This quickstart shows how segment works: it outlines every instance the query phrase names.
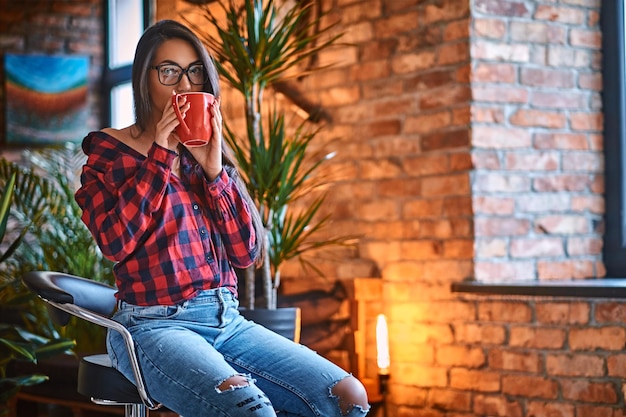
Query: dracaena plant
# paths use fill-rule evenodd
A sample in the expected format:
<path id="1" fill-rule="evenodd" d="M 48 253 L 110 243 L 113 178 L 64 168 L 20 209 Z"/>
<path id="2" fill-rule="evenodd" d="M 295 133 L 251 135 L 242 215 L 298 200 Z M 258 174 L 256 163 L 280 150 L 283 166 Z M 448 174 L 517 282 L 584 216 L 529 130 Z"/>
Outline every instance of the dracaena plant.
<path id="1" fill-rule="evenodd" d="M 320 212 L 325 196 L 320 190 L 327 180 L 317 169 L 332 153 L 312 152 L 310 146 L 319 129 L 310 129 L 306 122 L 294 128 L 286 127 L 284 112 L 264 98 L 265 89 L 277 86 L 293 76 L 301 77 L 313 70 L 308 63 L 322 50 L 332 45 L 341 36 L 333 34 L 333 26 L 319 27 L 322 15 L 314 13 L 315 2 L 296 2 L 290 7 L 273 0 L 223 0 L 205 7 L 201 17 L 208 24 L 208 28 L 186 19 L 205 42 L 213 55 L 219 74 L 243 96 L 246 125 L 244 137 L 240 137 L 226 122 L 225 139 L 241 169 L 249 191 L 261 214 L 266 231 L 268 254 L 261 269 L 265 307 L 272 309 L 277 307 L 276 296 L 280 282 L 281 264 L 296 257 L 307 267 L 315 267 L 301 255 L 314 249 L 346 242 L 346 237 L 322 238 L 319 232 L 326 228 L 329 218 Z M 246 272 L 246 295 L 244 304 L 249 308 L 254 308 L 255 269 L 249 268 Z M 312 203 L 297 205 L 297 200 L 304 196 L 314 199 Z M 223 13 L 215 13 L 214 7 L 221 7 Z"/>

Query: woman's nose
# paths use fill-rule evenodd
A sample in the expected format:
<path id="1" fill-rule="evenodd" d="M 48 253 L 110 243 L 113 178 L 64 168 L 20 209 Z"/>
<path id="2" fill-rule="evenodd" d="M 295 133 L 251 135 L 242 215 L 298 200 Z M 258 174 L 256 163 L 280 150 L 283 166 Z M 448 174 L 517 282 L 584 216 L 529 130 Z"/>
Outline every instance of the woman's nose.
<path id="1" fill-rule="evenodd" d="M 180 92 L 187 92 L 191 91 L 192 85 L 189 78 L 189 75 L 185 73 L 182 77 L 180 81 L 177 86 L 177 91 Z"/>

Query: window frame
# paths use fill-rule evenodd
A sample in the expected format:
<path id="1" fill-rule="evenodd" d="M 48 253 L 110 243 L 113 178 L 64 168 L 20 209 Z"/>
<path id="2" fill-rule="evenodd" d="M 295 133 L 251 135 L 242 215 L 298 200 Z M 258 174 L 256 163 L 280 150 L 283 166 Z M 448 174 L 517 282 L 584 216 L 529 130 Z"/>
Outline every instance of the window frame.
<path id="1" fill-rule="evenodd" d="M 105 1 L 104 14 L 105 39 L 104 46 L 104 61 L 101 88 L 101 96 L 102 100 L 101 117 L 102 126 L 111 126 L 112 121 L 111 104 L 111 94 L 113 89 L 120 85 L 131 81 L 132 75 L 132 64 L 130 64 L 112 69 L 110 67 L 111 58 L 110 55 L 111 28 L 109 24 L 110 12 L 110 0 Z M 143 12 L 143 30 L 147 29 L 152 23 L 153 14 L 152 11 L 152 0 L 142 0 Z"/>
<path id="2" fill-rule="evenodd" d="M 608 278 L 623 276 L 626 271 L 626 122 L 624 118 L 626 102 L 625 53 L 625 21 L 623 0 L 603 0 L 601 15 L 603 59 L 603 96 L 605 175 L 605 230 L 603 250 L 603 258 Z"/>

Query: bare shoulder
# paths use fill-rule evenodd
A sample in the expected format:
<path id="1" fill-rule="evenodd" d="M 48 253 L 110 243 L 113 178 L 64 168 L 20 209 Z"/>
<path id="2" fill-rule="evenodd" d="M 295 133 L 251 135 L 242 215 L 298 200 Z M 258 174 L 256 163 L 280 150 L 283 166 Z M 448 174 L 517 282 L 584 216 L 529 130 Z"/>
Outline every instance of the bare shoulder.
<path id="1" fill-rule="evenodd" d="M 133 135 L 133 131 L 132 126 L 121 129 L 117 129 L 109 127 L 101 130 L 103 132 L 107 134 L 128 146 L 133 149 L 145 155 L 149 147 L 144 144 L 142 140 L 141 136 L 137 137 Z"/>
<path id="2" fill-rule="evenodd" d="M 121 129 L 117 129 L 109 127 L 101 129 L 101 131 L 128 145 L 131 146 L 129 142 L 132 140 L 131 129 L 128 127 Z"/>

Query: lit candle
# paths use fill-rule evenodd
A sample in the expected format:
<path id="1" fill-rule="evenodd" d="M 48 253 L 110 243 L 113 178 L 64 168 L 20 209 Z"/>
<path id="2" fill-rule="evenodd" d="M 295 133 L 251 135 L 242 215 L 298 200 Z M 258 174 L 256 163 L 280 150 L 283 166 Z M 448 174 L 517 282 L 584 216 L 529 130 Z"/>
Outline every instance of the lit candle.
<path id="1" fill-rule="evenodd" d="M 377 359 L 377 367 L 378 365 L 380 375 L 388 375 L 389 373 L 390 359 L 389 350 L 388 331 L 386 319 L 384 314 L 379 314 L 377 318 L 376 331 Z"/>

